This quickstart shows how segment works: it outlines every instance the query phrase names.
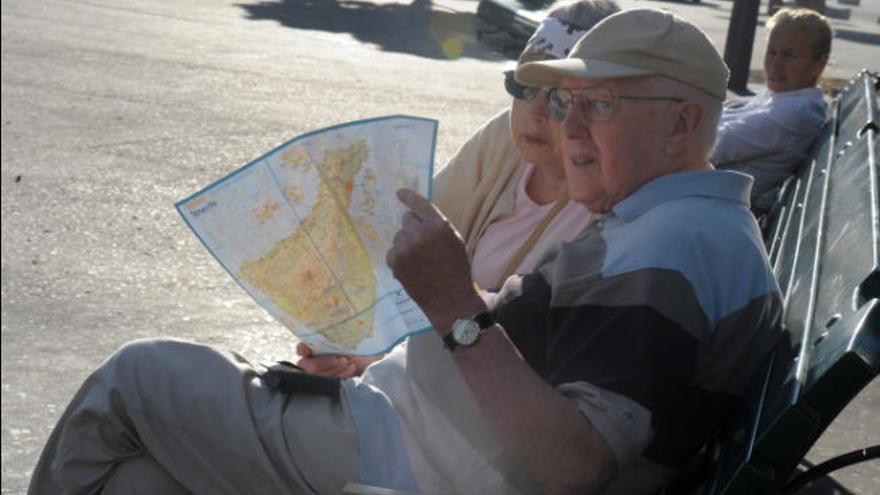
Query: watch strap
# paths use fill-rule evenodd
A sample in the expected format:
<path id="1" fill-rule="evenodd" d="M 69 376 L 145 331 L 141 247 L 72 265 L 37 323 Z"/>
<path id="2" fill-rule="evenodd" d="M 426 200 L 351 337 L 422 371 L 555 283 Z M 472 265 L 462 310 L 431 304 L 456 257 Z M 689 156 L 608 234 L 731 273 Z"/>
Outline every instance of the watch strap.
<path id="1" fill-rule="evenodd" d="M 491 312 L 487 311 L 481 313 L 473 318 L 479 325 L 481 330 L 485 330 L 495 324 L 495 319 Z"/>
<path id="2" fill-rule="evenodd" d="M 488 311 L 486 311 L 472 318 L 478 325 L 481 331 L 481 333 L 495 324 L 495 319 L 492 313 Z M 454 331 L 450 331 L 442 339 L 445 347 L 450 351 L 453 351 L 458 348 L 464 346 L 456 341 L 454 335 Z M 478 338 L 470 346 L 474 345 L 480 339 Z"/>
<path id="3" fill-rule="evenodd" d="M 453 336 L 453 332 L 449 332 L 442 338 L 444 345 L 449 351 L 453 351 L 461 345 L 455 340 Z"/>

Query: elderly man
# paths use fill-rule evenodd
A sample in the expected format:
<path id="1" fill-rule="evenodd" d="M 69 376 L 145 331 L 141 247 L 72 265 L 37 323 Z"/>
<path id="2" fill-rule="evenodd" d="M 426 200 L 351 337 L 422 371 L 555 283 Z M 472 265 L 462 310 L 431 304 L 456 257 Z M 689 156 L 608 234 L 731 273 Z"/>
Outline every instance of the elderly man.
<path id="1" fill-rule="evenodd" d="M 409 190 L 398 194 L 409 209 L 387 257 L 389 265 L 432 322 L 435 331 L 409 338 L 407 349 L 369 366 L 361 378 L 343 380 L 336 392 L 308 382 L 287 392 L 273 390 L 244 359 L 188 342 L 144 341 L 124 347 L 88 379 L 58 423 L 35 471 L 30 493 L 113 492 L 135 461 L 176 489 L 202 493 L 336 493 L 350 480 L 421 493 L 650 493 L 707 439 L 775 339 L 781 303 L 755 222 L 747 208 L 749 177 L 738 173 L 712 171 L 707 158 L 728 73 L 705 34 L 681 18 L 657 10 L 641 9 L 614 14 L 592 29 L 566 59 L 525 64 L 517 72 L 523 84 L 554 86 L 548 100 L 563 129 L 562 143 L 570 196 L 603 216 L 572 242 L 558 246 L 534 274 L 510 277 L 497 295 L 480 292 L 475 286 L 462 239 L 432 204 Z"/>

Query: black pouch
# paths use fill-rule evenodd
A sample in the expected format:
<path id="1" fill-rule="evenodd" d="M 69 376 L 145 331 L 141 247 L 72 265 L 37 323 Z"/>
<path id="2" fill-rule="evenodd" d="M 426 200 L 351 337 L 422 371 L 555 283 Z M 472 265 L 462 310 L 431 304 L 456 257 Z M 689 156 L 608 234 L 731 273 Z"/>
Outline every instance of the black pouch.
<path id="1" fill-rule="evenodd" d="M 268 368 L 260 377 L 264 385 L 274 390 L 284 393 L 323 395 L 338 400 L 340 392 L 340 379 L 307 373 L 301 368 L 289 362 L 283 361 Z"/>

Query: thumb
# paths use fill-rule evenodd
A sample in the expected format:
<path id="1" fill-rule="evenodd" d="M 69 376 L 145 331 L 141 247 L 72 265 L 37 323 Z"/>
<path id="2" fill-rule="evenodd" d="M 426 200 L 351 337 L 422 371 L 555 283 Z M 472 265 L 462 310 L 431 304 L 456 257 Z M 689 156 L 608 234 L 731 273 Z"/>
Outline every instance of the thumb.
<path id="1" fill-rule="evenodd" d="M 312 355 L 312 351 L 310 347 L 302 342 L 297 343 L 296 352 L 298 356 L 304 357 L 308 357 Z"/>

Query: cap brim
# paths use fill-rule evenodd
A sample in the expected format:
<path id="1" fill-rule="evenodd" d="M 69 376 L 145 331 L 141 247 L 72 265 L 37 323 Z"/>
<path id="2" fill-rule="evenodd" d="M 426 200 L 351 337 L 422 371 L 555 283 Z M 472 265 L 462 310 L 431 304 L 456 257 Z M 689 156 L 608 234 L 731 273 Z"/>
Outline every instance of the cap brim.
<path id="1" fill-rule="evenodd" d="M 558 60 L 525 63 L 518 67 L 515 74 L 515 79 L 522 84 L 530 86 L 559 86 L 563 77 L 598 79 L 608 79 L 641 76 L 654 74 L 654 72 L 600 60 L 571 58 Z"/>

